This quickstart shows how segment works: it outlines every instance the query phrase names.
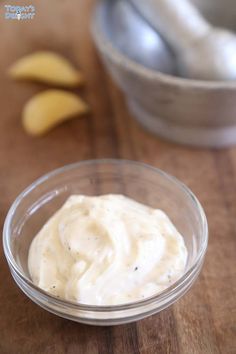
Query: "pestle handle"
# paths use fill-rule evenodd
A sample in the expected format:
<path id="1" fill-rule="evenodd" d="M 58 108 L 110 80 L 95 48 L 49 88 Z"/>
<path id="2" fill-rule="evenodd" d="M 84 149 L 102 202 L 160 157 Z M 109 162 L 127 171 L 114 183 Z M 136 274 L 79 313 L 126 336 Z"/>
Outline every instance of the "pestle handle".
<path id="1" fill-rule="evenodd" d="M 162 34 L 173 48 L 178 52 L 187 49 L 191 44 L 193 42 L 199 38 L 205 36 L 211 27 L 194 5 L 187 0 L 129 0 L 144 18 L 158 31 Z"/>

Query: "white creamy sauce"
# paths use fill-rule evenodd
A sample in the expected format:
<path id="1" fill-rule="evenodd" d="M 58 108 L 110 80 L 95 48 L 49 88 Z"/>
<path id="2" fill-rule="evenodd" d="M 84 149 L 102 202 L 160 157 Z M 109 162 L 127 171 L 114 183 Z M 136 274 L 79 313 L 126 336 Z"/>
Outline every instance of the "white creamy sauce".
<path id="1" fill-rule="evenodd" d="M 178 232 L 165 213 L 160 210 L 153 209 L 121 195 L 105 195 L 97 197 L 91 197 L 80 195 L 72 195 L 66 202 L 46 223 L 33 240 L 29 250 L 28 265 L 30 274 L 34 283 L 44 290 L 60 298 L 92 305 L 113 305 L 136 301 L 149 297 L 164 290 L 183 275 L 187 260 L 187 252 L 183 238 Z"/>

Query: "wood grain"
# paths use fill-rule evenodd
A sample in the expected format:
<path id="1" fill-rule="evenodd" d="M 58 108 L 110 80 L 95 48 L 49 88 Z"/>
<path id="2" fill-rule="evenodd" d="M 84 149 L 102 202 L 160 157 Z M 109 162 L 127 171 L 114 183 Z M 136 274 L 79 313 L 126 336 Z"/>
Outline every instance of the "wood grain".
<path id="1" fill-rule="evenodd" d="M 4 2 L 0 2 L 1 9 L 0 24 L 0 105 L 1 109 L 0 126 L 0 218 L 2 226 L 9 206 L 22 189 L 41 175 L 57 167 L 76 161 L 94 158 L 109 157 L 133 159 L 152 164 L 174 175 L 188 185 L 200 199 L 208 216 L 210 231 L 210 239 L 207 257 L 203 270 L 195 286 L 175 305 L 159 314 L 136 323 L 123 326 L 101 328 L 77 324 L 51 315 L 34 304 L 17 288 L 10 275 L 1 246 L 0 265 L 0 354 L 68 353 L 99 354 L 162 354 L 169 353 L 192 354 L 236 354 L 236 191 L 236 148 L 226 149 L 221 151 L 195 150 L 162 141 L 146 132 L 135 122 L 128 112 L 122 95 L 105 72 L 98 58 L 89 33 L 89 20 L 94 1 L 90 0 L 41 0 L 33 3 L 36 8 L 36 18 L 31 21 L 5 21 L 4 16 Z M 38 49 L 50 49 L 66 55 L 76 65 L 80 67 L 86 78 L 86 88 L 77 91 L 88 101 L 92 108 L 92 114 L 86 118 L 76 119 L 60 126 L 43 138 L 35 139 L 26 135 L 21 126 L 21 112 L 23 104 L 36 92 L 43 90 L 46 86 L 30 83 L 17 83 L 10 81 L 6 74 L 7 68 L 20 56 Z M 16 4 L 26 4 L 22 0 Z"/>

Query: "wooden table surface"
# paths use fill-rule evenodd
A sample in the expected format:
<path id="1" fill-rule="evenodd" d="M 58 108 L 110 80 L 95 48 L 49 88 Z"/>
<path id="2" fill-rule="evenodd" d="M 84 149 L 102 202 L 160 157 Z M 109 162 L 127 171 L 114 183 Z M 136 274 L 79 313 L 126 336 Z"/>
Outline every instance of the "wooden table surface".
<path id="1" fill-rule="evenodd" d="M 190 187 L 203 204 L 209 220 L 210 237 L 208 251 L 203 271 L 193 288 L 175 305 L 156 315 L 133 324 L 114 327 L 96 327 L 77 324 L 57 317 L 41 309 L 27 298 L 16 286 L 11 276 L 1 246 L 0 266 L 0 354 L 66 353 L 101 354 L 129 354 L 133 353 L 152 354 L 178 353 L 185 354 L 236 354 L 236 164 L 236 147 L 219 151 L 192 149 L 163 141 L 144 131 L 129 114 L 122 95 L 105 72 L 96 53 L 89 32 L 89 20 L 94 1 L 90 0 L 41 0 L 33 3 L 36 8 L 36 18 L 31 21 L 8 21 L 4 19 L 4 6 L 5 2 L 1 1 L 0 32 L 0 105 L 1 109 L 0 126 L 0 218 L 2 226 L 10 204 L 21 191 L 37 178 L 51 170 L 72 162 L 103 157 L 126 158 L 145 162 L 158 167 L 177 177 Z M 71 121 L 57 128 L 43 138 L 35 139 L 26 135 L 21 126 L 21 111 L 24 103 L 35 93 L 45 89 L 45 86 L 33 83 L 17 83 L 8 79 L 6 71 L 10 64 L 23 55 L 39 49 L 50 49 L 66 55 L 76 65 L 80 67 L 86 78 L 86 87 L 77 91 L 91 104 L 92 112 L 89 116 Z M 16 3 L 25 5 L 23 0 Z"/>

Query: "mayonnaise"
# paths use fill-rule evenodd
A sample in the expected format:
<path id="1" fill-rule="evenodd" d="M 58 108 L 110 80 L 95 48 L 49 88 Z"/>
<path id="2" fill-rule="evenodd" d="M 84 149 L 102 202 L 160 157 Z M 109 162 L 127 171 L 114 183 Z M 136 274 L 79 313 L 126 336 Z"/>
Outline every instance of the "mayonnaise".
<path id="1" fill-rule="evenodd" d="M 28 265 L 30 274 L 34 283 L 44 290 L 60 298 L 92 305 L 114 305 L 136 301 L 149 297 L 164 290 L 184 274 L 187 258 L 187 252 L 183 238 L 178 232 L 165 213 L 160 210 L 153 209 L 121 195 L 105 195 L 97 197 L 91 197 L 80 195 L 72 195 L 66 202 L 46 223 L 33 240 L 29 250 Z"/>

